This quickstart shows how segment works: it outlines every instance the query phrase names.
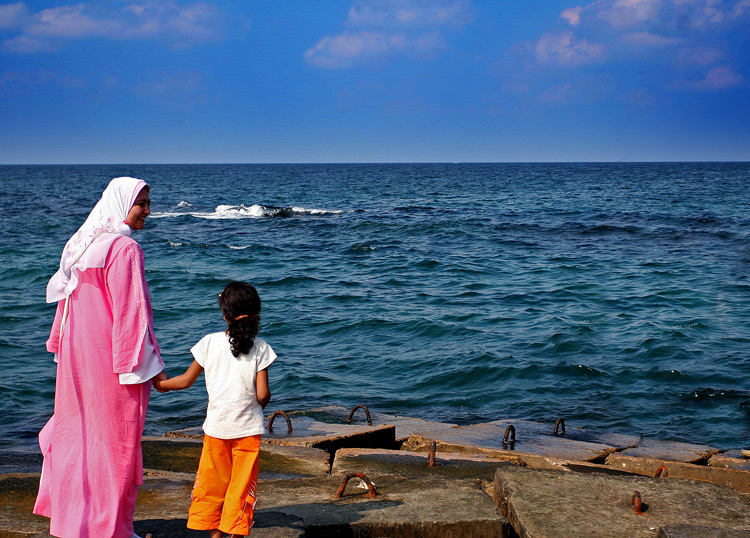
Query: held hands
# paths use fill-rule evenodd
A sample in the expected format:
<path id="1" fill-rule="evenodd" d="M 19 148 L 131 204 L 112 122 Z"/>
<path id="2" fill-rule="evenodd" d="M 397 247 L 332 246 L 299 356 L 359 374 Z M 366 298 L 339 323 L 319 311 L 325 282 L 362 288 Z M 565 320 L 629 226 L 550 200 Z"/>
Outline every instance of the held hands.
<path id="1" fill-rule="evenodd" d="M 186 372 L 180 375 L 171 378 L 163 371 L 156 375 L 153 379 L 153 384 L 156 390 L 161 393 L 173 390 L 182 390 L 191 387 L 197 378 L 204 369 L 194 360 Z"/>
<path id="2" fill-rule="evenodd" d="M 169 391 L 168 388 L 161 386 L 164 384 L 161 382 L 168 380 L 170 377 L 163 370 L 152 379 L 154 387 L 159 393 L 164 393 Z"/>

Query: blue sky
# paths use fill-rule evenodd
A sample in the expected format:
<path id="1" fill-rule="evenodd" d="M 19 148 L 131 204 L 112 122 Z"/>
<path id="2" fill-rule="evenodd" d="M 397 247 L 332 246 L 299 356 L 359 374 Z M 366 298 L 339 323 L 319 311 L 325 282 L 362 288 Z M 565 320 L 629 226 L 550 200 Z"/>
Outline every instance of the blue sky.
<path id="1" fill-rule="evenodd" d="M 103 1 L 91 2 L 0 2 L 0 163 L 368 162 L 750 160 L 750 0 L 526 0 L 360 0 L 270 2 L 250 1 Z"/>

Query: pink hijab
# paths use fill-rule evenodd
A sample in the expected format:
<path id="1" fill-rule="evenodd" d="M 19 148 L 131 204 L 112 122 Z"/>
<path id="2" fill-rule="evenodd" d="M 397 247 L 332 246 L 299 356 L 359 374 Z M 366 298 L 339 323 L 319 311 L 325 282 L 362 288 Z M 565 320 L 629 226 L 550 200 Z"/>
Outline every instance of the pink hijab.
<path id="1" fill-rule="evenodd" d="M 91 268 L 99 268 L 104 267 L 107 255 L 113 242 L 120 236 L 130 236 L 132 230 L 129 225 L 125 222 L 132 207 L 141 190 L 148 186 L 145 181 L 130 177 L 119 177 L 111 180 L 97 203 L 84 223 L 68 241 L 63 249 L 59 269 L 50 280 L 47 287 L 46 298 L 47 303 L 57 302 L 68 297 L 78 286 L 78 272 Z"/>

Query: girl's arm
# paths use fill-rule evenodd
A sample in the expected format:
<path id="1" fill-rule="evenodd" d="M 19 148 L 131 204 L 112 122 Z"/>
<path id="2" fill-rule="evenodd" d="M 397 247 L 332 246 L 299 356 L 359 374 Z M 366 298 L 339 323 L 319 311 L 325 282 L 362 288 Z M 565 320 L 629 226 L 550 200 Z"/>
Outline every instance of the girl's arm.
<path id="1" fill-rule="evenodd" d="M 267 368 L 257 372 L 255 381 L 256 389 L 256 399 L 264 409 L 271 399 L 271 393 L 268 384 L 268 375 Z"/>
<path id="2" fill-rule="evenodd" d="M 191 387 L 200 374 L 203 372 L 203 368 L 194 360 L 190 366 L 184 374 L 165 380 L 154 378 L 154 387 L 160 392 L 165 392 L 171 390 L 182 390 Z"/>

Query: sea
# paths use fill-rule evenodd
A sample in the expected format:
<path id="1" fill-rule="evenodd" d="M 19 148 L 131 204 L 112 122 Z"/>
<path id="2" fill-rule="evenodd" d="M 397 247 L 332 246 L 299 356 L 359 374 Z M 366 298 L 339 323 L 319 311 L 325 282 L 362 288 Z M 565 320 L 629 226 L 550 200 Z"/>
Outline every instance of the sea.
<path id="1" fill-rule="evenodd" d="M 38 451 L 37 434 L 53 412 L 55 365 L 45 346 L 56 306 L 45 303 L 45 285 L 57 268 L 63 245 L 84 220 L 111 178 L 124 175 L 143 178 L 151 185 L 152 211 L 144 230 L 132 234 L 144 249 L 157 338 L 170 376 L 182 373 L 192 361 L 189 349 L 205 334 L 225 329 L 216 296 L 231 279 L 254 283 L 262 299 L 261 335 L 279 355 L 268 374 L 273 397 L 267 411 L 364 404 L 374 411 L 465 425 L 501 419 L 520 419 L 553 424 L 561 416 L 568 426 L 706 445 L 726 451 L 750 445 L 750 163 L 440 163 L 432 164 L 274 164 L 0 166 L 1 219 L 0 264 L 0 450 Z M 207 398 L 202 378 L 189 390 L 151 396 L 146 427 L 148 436 L 203 424 Z"/>

